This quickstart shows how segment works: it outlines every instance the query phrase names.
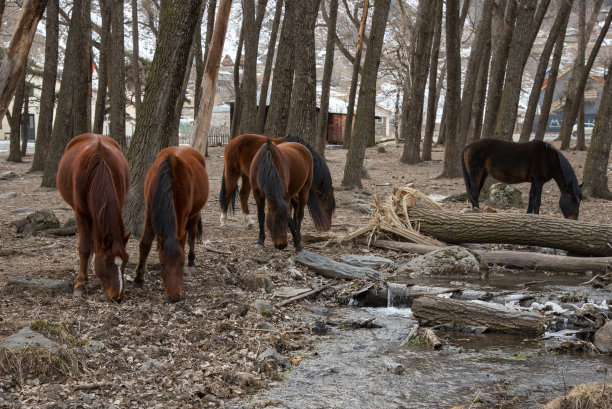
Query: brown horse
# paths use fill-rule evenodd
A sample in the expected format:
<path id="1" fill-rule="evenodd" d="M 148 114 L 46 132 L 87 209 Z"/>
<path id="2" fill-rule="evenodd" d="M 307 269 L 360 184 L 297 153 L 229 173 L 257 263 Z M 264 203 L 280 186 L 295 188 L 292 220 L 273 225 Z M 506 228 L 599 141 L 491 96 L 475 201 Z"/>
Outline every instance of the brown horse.
<path id="1" fill-rule="evenodd" d="M 487 174 L 502 182 L 511 184 L 515 183 L 530 182 L 531 186 L 527 213 L 539 214 L 543 184 L 554 178 L 561 192 L 559 203 L 560 208 L 565 218 L 574 219 L 578 218 L 580 203 L 582 198 L 581 189 L 574 172 L 568 160 L 556 149 L 548 143 L 538 140 L 522 143 L 513 142 L 491 139 L 482 139 L 466 146 L 463 150 L 461 159 L 464 180 L 468 197 L 475 209 L 479 208 L 478 198 Z"/>
<path id="2" fill-rule="evenodd" d="M 238 179 L 242 179 L 239 194 L 242 213 L 245 221 L 250 228 L 253 224 L 248 208 L 248 199 L 251 188 L 249 176 L 251 164 L 255 155 L 261 147 L 269 139 L 265 136 L 253 134 L 244 134 L 238 136 L 230 141 L 225 150 L 224 157 L 224 171 L 220 194 L 220 202 L 222 213 L 220 219 L 222 227 L 226 224 L 227 214 L 230 202 L 233 210 L 237 191 Z M 331 221 L 335 206 L 331 174 L 324 159 L 303 140 L 293 135 L 281 138 L 271 138 L 272 142 L 277 145 L 286 142 L 297 142 L 308 148 L 313 159 L 313 181 L 309 195 L 307 204 L 317 230 L 329 230 L 331 226 Z M 318 213 L 313 210 L 315 206 L 323 207 L 324 212 Z"/>
<path id="3" fill-rule="evenodd" d="M 124 272 L 128 257 L 125 246 L 130 236 L 125 234 L 122 216 L 122 209 L 129 185 L 130 176 L 128 163 L 119 146 L 113 139 L 102 135 L 88 134 L 81 134 L 72 139 L 67 146 L 59 165 L 56 182 L 61 196 L 74 210 L 78 236 L 79 270 L 75 287 L 75 295 L 81 295 L 87 281 L 89 260 L 93 250 L 94 256 L 94 271 L 100 282 L 102 288 L 110 300 L 120 302 L 124 296 Z"/>
<path id="4" fill-rule="evenodd" d="M 186 239 L 189 243 L 188 266 L 190 270 L 194 265 L 195 256 L 194 247 L 196 239 L 200 239 L 202 229 L 200 211 L 208 199 L 209 189 L 209 182 L 204 158 L 199 151 L 189 147 L 169 147 L 161 151 L 149 170 L 145 180 L 145 192 L 146 210 L 144 231 L 139 248 L 139 260 L 135 280 L 135 284 L 142 287 L 147 258 L 151 248 L 153 237 L 157 237 L 162 280 L 166 296 L 173 302 L 180 301 L 182 294 L 185 255 L 184 251 Z"/>
<path id="5" fill-rule="evenodd" d="M 291 231 L 296 251 L 302 250 L 301 239 L 301 224 L 304 214 L 304 207 L 308 200 L 313 178 L 313 160 L 310 151 L 302 144 L 291 142 L 275 145 L 270 138 L 258 151 L 253 159 L 250 170 L 249 175 L 258 212 L 259 234 L 257 246 L 262 248 L 265 238 L 264 222 L 267 226 L 273 239 L 274 246 L 278 249 L 284 249 L 287 245 L 287 227 Z M 323 216 L 323 210 L 316 200 L 311 211 L 315 219 Z M 264 206 L 267 200 L 268 215 L 266 219 Z M 294 211 L 292 219 L 290 204 Z"/>

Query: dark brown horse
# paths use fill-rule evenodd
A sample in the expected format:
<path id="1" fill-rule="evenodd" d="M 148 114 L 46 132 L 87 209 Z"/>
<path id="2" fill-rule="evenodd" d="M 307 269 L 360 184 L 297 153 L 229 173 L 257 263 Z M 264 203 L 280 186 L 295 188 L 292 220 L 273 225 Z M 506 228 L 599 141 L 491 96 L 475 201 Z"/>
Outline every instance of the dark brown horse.
<path id="1" fill-rule="evenodd" d="M 224 171 L 220 194 L 220 203 L 222 212 L 220 220 L 222 227 L 226 222 L 228 209 L 231 202 L 234 211 L 235 196 L 238 190 L 238 180 L 242 179 L 239 194 L 241 208 L 245 221 L 250 227 L 254 224 L 250 217 L 248 207 L 248 199 L 251 188 L 249 176 L 251 164 L 256 153 L 268 140 L 266 136 L 251 134 L 244 134 L 238 136 L 230 141 L 225 150 L 224 157 Z M 271 141 L 275 144 L 280 144 L 286 142 L 297 142 L 308 148 L 313 159 L 313 180 L 307 204 L 317 230 L 329 230 L 331 226 L 331 220 L 335 207 L 335 203 L 331 175 L 324 159 L 303 140 L 293 135 L 281 138 L 272 138 Z M 312 210 L 317 205 L 323 208 L 324 212 L 318 214 Z"/>
<path id="2" fill-rule="evenodd" d="M 78 236 L 79 270 L 75 287 L 75 295 L 81 295 L 87 282 L 89 261 L 92 251 L 94 255 L 94 271 L 100 282 L 102 288 L 110 300 L 120 302 L 124 296 L 124 272 L 128 257 L 125 246 L 130 236 L 125 234 L 122 216 L 122 209 L 129 185 L 130 176 L 128 163 L 119 146 L 113 139 L 102 135 L 88 134 L 81 134 L 72 139 L 67 146 L 59 165 L 56 182 L 61 196 L 74 210 Z"/>
<path id="3" fill-rule="evenodd" d="M 275 248 L 284 249 L 287 245 L 287 227 L 291 231 L 296 251 L 302 250 L 301 239 L 301 224 L 304 213 L 304 207 L 309 199 L 309 193 L 313 178 L 313 161 L 311 153 L 304 145 L 292 142 L 275 145 L 270 139 L 260 148 L 253 159 L 249 174 L 255 200 L 257 205 L 259 228 L 258 247 L 263 247 L 265 236 L 265 224 L 270 232 Z M 316 200 L 311 211 L 315 219 L 323 216 L 323 210 Z M 264 205 L 267 200 L 267 218 Z M 291 206 L 294 212 L 291 219 Z"/>
<path id="4" fill-rule="evenodd" d="M 559 203 L 560 208 L 565 218 L 574 219 L 578 218 L 580 203 L 582 198 L 581 189 L 574 172 L 568 160 L 556 149 L 548 143 L 538 140 L 522 143 L 510 142 L 492 139 L 483 139 L 467 145 L 462 151 L 462 169 L 468 197 L 474 208 L 479 208 L 478 198 L 487 174 L 502 182 L 511 184 L 526 182 L 531 182 L 531 187 L 527 212 L 539 214 L 543 184 L 554 178 L 561 192 Z"/>
<path id="5" fill-rule="evenodd" d="M 202 230 L 200 212 L 209 197 L 209 182 L 204 159 L 200 152 L 190 147 L 168 147 L 160 152 L 147 174 L 145 181 L 145 192 L 146 210 L 144 231 L 139 248 L 139 259 L 135 281 L 136 285 L 143 286 L 147 258 L 154 238 L 157 237 L 162 281 L 166 296 L 173 302 L 181 300 L 184 275 L 185 241 L 189 241 L 188 268 L 193 268 L 195 257 L 194 247 L 196 239 L 200 239 Z"/>

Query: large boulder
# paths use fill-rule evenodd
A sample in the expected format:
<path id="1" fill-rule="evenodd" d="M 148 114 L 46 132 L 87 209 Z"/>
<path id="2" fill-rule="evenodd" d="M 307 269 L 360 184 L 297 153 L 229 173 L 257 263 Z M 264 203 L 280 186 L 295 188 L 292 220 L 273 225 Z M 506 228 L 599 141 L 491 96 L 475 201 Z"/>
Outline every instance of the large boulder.
<path id="1" fill-rule="evenodd" d="M 30 234 L 36 234 L 43 231 L 60 228 L 60 222 L 52 211 L 48 210 L 42 210 L 30 214 L 25 218 L 14 222 L 14 224 L 17 228 L 17 233 Z"/>
<path id="2" fill-rule="evenodd" d="M 523 208 L 525 204 L 522 194 L 518 189 L 513 186 L 503 183 L 498 183 L 491 186 L 490 195 L 488 199 L 484 201 L 483 205 L 488 205 L 494 207 L 508 207 Z"/>
<path id="3" fill-rule="evenodd" d="M 488 268 L 486 264 L 481 261 L 479 256 L 460 246 L 450 246 L 426 254 L 400 264 L 396 267 L 400 273 L 408 274 L 412 277 L 423 275 L 461 275 L 478 276 L 487 272 Z"/>
<path id="4" fill-rule="evenodd" d="M 594 343 L 597 348 L 600 352 L 608 353 L 612 352 L 612 321 L 609 321 L 595 333 Z"/>

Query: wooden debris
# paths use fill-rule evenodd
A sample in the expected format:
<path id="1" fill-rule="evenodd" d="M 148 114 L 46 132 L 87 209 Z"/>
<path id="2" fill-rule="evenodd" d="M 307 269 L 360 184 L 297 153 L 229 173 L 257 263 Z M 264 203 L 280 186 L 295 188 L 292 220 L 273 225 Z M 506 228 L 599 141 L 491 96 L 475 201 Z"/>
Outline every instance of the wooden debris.
<path id="1" fill-rule="evenodd" d="M 428 345 L 432 346 L 434 350 L 438 350 L 442 348 L 443 345 L 440 339 L 438 338 L 433 329 L 429 328 L 420 327 L 417 322 L 411 329 L 405 341 L 409 341 L 415 339 L 424 339 Z"/>
<path id="2" fill-rule="evenodd" d="M 335 279 L 346 279 L 350 280 L 357 279 L 372 279 L 377 280 L 383 278 L 381 274 L 375 270 L 365 267 L 358 267 L 343 263 L 337 262 L 326 257 L 305 250 L 295 254 L 295 261 L 310 268 L 319 274 L 325 277 Z"/>
<path id="3" fill-rule="evenodd" d="M 301 294 L 288 299 L 276 305 L 279 307 L 281 307 L 289 304 L 293 302 L 316 294 L 328 288 L 332 287 L 335 283 L 332 282 L 325 285 L 317 289 L 314 289 L 310 291 Z"/>

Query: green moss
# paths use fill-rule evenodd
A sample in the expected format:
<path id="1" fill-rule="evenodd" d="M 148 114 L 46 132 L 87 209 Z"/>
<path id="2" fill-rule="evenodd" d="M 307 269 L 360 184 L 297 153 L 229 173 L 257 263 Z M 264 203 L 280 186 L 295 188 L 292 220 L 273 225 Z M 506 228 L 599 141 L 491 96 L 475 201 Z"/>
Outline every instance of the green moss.
<path id="1" fill-rule="evenodd" d="M 423 338 L 416 338 L 414 339 L 413 339 L 405 341 L 405 344 L 408 345 L 421 345 L 426 343 L 426 340 Z"/>
<path id="2" fill-rule="evenodd" d="M 72 322 L 68 321 L 61 323 L 51 322 L 44 320 L 36 320 L 30 323 L 30 328 L 35 331 L 40 333 L 50 339 L 54 341 L 72 348 L 78 348 L 86 345 L 91 342 L 88 340 L 81 340 L 72 335 L 68 329 L 73 325 Z"/>
<path id="3" fill-rule="evenodd" d="M 518 354 L 506 356 L 505 359 L 507 360 L 522 361 L 527 360 L 525 359 L 529 356 L 525 353 L 518 353 Z"/>

